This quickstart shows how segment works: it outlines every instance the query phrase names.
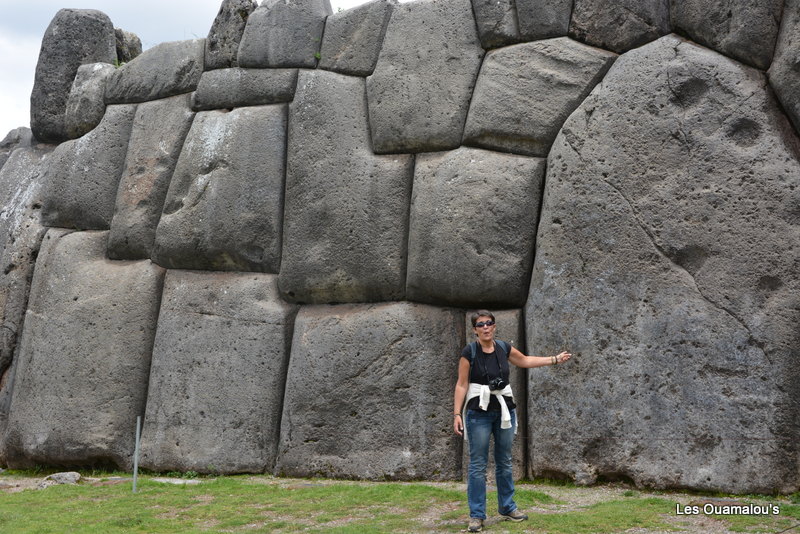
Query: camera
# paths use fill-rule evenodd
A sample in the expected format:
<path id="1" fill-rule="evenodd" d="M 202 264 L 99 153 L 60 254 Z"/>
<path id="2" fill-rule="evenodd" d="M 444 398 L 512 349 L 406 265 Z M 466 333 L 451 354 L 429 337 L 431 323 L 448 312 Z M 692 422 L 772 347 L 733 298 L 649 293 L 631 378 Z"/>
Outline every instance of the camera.
<path id="1" fill-rule="evenodd" d="M 501 377 L 496 377 L 490 381 L 488 385 L 492 391 L 504 389 L 509 383 Z"/>

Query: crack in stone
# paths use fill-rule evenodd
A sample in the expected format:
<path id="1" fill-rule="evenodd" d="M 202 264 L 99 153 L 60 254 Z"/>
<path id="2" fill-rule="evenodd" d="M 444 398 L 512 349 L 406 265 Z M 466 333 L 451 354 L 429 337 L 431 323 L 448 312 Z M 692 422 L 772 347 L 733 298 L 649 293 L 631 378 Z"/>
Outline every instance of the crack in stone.
<path id="1" fill-rule="evenodd" d="M 747 332 L 752 345 L 759 349 L 770 365 L 773 363 L 763 347 L 763 343 L 758 340 L 746 324 L 727 308 L 716 303 L 706 296 L 700 288 L 694 276 L 682 266 L 673 260 L 669 256 L 657 242 L 655 237 L 642 222 L 639 217 L 637 211 L 631 202 L 621 190 L 607 180 L 601 178 L 602 183 L 603 182 L 619 194 L 629 207 L 639 227 L 644 231 L 659 254 L 680 270 L 686 273 L 692 281 L 694 288 L 698 295 L 714 308 L 722 311 L 729 316 Z"/>

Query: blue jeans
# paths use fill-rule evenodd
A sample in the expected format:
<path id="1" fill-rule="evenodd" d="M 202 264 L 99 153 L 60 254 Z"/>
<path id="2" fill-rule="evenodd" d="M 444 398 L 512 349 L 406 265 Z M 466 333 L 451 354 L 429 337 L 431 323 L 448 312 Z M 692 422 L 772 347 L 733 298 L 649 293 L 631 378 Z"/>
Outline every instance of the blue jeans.
<path id="1" fill-rule="evenodd" d="M 496 470 L 496 480 L 498 496 L 498 510 L 501 515 L 513 512 L 517 507 L 514 501 L 514 485 L 512 469 L 512 448 L 516 419 L 515 410 L 511 410 L 511 428 L 501 430 L 501 411 L 466 410 L 466 427 L 469 446 L 469 462 L 467 494 L 471 518 L 486 519 L 486 470 L 489 450 L 490 436 L 494 436 L 494 451 Z"/>

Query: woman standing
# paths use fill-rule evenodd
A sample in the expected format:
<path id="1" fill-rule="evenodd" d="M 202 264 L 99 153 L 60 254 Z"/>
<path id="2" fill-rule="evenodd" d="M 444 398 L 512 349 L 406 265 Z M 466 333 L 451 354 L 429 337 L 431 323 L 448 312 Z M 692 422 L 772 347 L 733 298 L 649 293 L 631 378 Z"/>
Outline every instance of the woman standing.
<path id="1" fill-rule="evenodd" d="M 521 368 L 532 368 L 562 363 L 570 359 L 571 355 L 567 352 L 547 357 L 527 356 L 504 342 L 494 338 L 496 327 L 494 314 L 485 310 L 480 310 L 471 316 L 471 322 L 477 341 L 469 344 L 461 352 L 454 396 L 454 431 L 458 436 L 463 436 L 465 424 L 470 456 L 467 493 L 470 512 L 469 532 L 481 532 L 486 515 L 486 469 L 490 439 L 493 435 L 495 442 L 495 458 L 499 513 L 505 519 L 517 522 L 525 520 L 529 517 L 518 510 L 514 500 L 514 484 L 512 470 L 512 445 L 516 427 L 515 401 L 509 382 L 509 362 Z"/>

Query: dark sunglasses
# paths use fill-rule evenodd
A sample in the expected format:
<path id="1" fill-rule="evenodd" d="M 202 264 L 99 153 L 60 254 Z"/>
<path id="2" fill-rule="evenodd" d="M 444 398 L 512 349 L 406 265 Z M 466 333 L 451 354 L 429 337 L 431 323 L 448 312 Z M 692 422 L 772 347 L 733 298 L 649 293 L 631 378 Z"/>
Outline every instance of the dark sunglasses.
<path id="1" fill-rule="evenodd" d="M 483 322 L 478 322 L 475 324 L 475 328 L 483 328 L 481 327 L 487 326 L 491 327 L 491 326 L 495 325 L 495 321 L 491 320 Z"/>

